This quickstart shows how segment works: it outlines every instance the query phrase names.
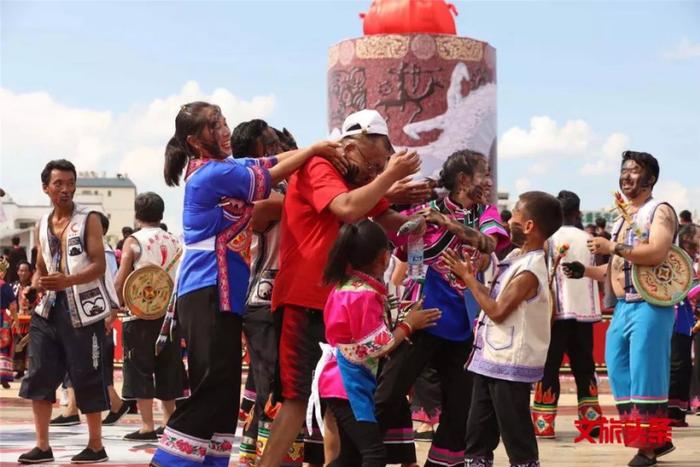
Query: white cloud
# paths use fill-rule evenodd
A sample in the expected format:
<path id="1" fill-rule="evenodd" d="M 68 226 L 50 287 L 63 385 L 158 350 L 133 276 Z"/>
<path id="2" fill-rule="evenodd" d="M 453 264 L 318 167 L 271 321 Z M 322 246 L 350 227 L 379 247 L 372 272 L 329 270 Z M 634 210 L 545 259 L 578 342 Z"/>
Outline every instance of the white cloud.
<path id="1" fill-rule="evenodd" d="M 682 210 L 687 209 L 692 211 L 700 209 L 700 205 L 697 200 L 700 200 L 700 187 L 688 187 L 675 180 L 665 180 L 661 179 L 654 187 L 654 198 L 661 200 L 666 201 L 672 205 L 678 213 Z"/>
<path id="2" fill-rule="evenodd" d="M 598 152 L 597 160 L 585 163 L 580 169 L 579 173 L 586 176 L 597 175 L 601 175 L 616 170 L 619 165 L 621 153 L 629 147 L 630 139 L 628 136 L 622 133 L 613 133 L 608 136 Z"/>
<path id="3" fill-rule="evenodd" d="M 700 43 L 696 42 L 693 42 L 687 38 L 684 38 L 676 44 L 673 48 L 664 53 L 664 57 L 671 60 L 685 60 L 695 58 L 700 58 Z"/>
<path id="4" fill-rule="evenodd" d="M 518 178 L 515 182 L 515 189 L 516 195 L 518 195 L 531 190 L 532 186 L 531 181 L 529 178 Z"/>
<path id="5" fill-rule="evenodd" d="M 593 135 L 590 127 L 584 120 L 569 120 L 563 126 L 559 126 L 556 121 L 547 116 L 533 116 L 530 120 L 530 129 L 524 129 L 517 127 L 510 128 L 502 136 L 498 146 L 499 156 L 506 159 L 533 156 L 556 155 L 565 156 L 582 154 L 591 146 Z"/>
<path id="6" fill-rule="evenodd" d="M 166 187 L 162 177 L 163 156 L 165 145 L 174 132 L 174 118 L 182 104 L 197 100 L 208 101 L 219 105 L 231 126 L 248 119 L 269 117 L 275 107 L 275 95 L 256 96 L 246 101 L 224 88 L 218 88 L 210 93 L 204 92 L 196 81 L 188 81 L 176 94 L 157 98 L 147 103 L 135 103 L 125 112 L 116 114 L 98 109 L 73 108 L 58 102 L 46 92 L 16 93 L 0 87 L 0 184 L 17 201 L 23 203 L 47 202 L 39 186 L 39 173 L 48 159 L 67 158 L 74 162 L 79 171 L 93 171 L 110 173 L 127 173 L 141 191 L 155 191 L 165 198 L 167 223 L 179 231 L 182 191 Z"/>

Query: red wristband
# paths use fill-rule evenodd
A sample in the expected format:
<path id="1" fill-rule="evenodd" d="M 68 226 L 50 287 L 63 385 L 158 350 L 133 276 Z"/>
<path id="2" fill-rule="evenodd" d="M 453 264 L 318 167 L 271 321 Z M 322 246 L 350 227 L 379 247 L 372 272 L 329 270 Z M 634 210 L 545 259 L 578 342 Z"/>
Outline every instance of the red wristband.
<path id="1" fill-rule="evenodd" d="M 398 323 L 397 327 L 403 329 L 407 337 L 411 336 L 413 331 L 411 326 L 407 323 L 404 321 L 402 321 Z"/>

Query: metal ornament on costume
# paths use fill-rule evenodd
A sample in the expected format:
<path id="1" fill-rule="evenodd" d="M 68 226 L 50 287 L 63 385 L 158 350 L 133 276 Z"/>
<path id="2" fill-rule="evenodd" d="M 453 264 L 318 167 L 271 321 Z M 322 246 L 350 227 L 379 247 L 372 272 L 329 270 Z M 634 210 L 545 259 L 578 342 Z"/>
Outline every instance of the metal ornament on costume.
<path id="1" fill-rule="evenodd" d="M 133 271 L 126 279 L 123 289 L 123 296 L 126 307 L 136 316 L 141 319 L 150 320 L 160 319 L 165 313 L 174 288 L 174 284 L 168 273 L 163 269 L 158 266 L 150 265 Z"/>

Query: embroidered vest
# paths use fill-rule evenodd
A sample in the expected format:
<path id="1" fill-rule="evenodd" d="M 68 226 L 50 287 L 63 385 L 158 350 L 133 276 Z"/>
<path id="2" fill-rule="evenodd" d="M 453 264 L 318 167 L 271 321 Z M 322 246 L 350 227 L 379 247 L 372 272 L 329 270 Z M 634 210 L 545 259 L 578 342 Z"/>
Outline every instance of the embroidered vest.
<path id="1" fill-rule="evenodd" d="M 541 379 L 549 345 L 551 329 L 550 320 L 550 296 L 547 285 L 548 277 L 543 250 L 534 251 L 519 256 L 516 250 L 499 265 L 501 273 L 494 281 L 491 294 L 497 301 L 510 281 L 522 272 L 529 271 L 537 277 L 539 284 L 536 296 L 530 300 L 524 300 L 502 323 L 494 323 L 482 310 L 480 314 L 475 332 L 476 337 L 473 350 L 468 363 L 468 370 L 487 376 L 499 379 L 522 382 L 534 382 Z"/>
<path id="2" fill-rule="evenodd" d="M 86 268 L 91 262 L 86 249 L 86 237 L 85 233 L 88 217 L 91 211 L 86 207 L 75 204 L 73 213 L 66 230 L 66 236 L 62 251 L 58 251 L 53 255 L 50 246 L 49 218 L 50 214 L 46 214 L 40 219 L 39 238 L 43 257 L 49 274 L 58 272 L 61 260 L 60 255 L 65 253 L 66 275 L 77 274 Z M 103 277 L 88 283 L 75 285 L 65 290 L 73 326 L 77 328 L 86 326 L 105 319 L 109 314 L 112 308 L 116 308 L 118 301 L 112 278 L 106 273 Z M 56 292 L 47 292 L 34 311 L 42 317 L 47 318 L 55 302 Z"/>
<path id="3" fill-rule="evenodd" d="M 612 240 L 630 245 L 635 245 L 648 242 L 651 227 L 657 208 L 662 204 L 667 205 L 673 209 L 668 203 L 651 198 L 632 216 L 632 220 L 639 228 L 641 236 L 635 230 L 630 227 L 624 239 L 619 238 L 625 221 L 621 216 L 615 223 L 612 230 Z M 624 277 L 624 288 L 625 294 L 623 299 L 627 302 L 637 302 L 644 301 L 635 288 L 632 282 L 632 263 L 626 260 L 623 265 Z M 606 298 L 606 306 L 611 301 Z M 675 243 L 677 233 L 673 235 Z M 608 277 L 608 282 L 612 279 Z"/>

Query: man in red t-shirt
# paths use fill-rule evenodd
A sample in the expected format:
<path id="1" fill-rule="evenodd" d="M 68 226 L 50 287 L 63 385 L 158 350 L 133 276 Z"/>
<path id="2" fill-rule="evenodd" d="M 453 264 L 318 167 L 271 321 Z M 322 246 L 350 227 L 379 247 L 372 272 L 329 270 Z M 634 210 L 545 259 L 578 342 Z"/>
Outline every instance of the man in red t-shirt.
<path id="1" fill-rule="evenodd" d="M 310 395 L 313 371 L 321 355 L 319 342 L 326 341 L 322 310 L 332 287 L 322 284 L 322 273 L 330 249 L 343 223 L 352 223 L 370 216 L 389 232 L 394 232 L 408 219 L 390 208 L 384 196 L 393 184 L 417 172 L 420 167 L 420 159 L 415 152 L 400 152 L 392 156 L 393 149 L 388 138 L 388 128 L 383 118 L 375 110 L 362 110 L 347 117 L 342 127 L 341 144 L 349 166 L 344 177 L 330 163 L 319 157 L 313 157 L 291 177 L 285 199 L 281 224 L 280 268 L 273 288 L 272 308 L 282 315 L 279 355 L 281 394 L 284 401 L 273 423 L 260 466 L 277 466 L 298 434 L 305 417 L 307 403 Z M 315 452 L 305 452 L 305 461 L 314 464 L 323 464 L 322 448 Z"/>

